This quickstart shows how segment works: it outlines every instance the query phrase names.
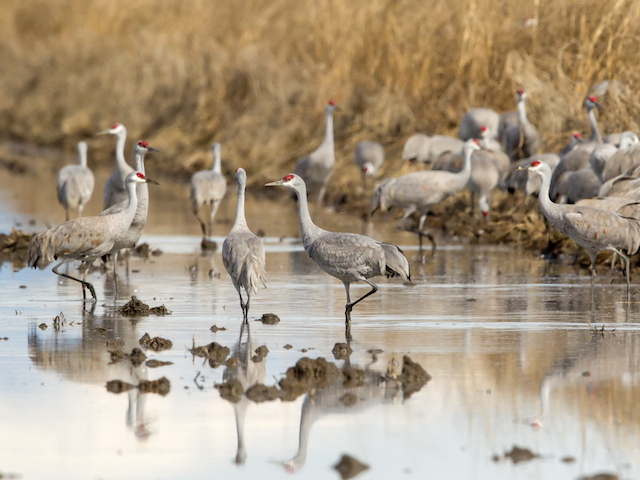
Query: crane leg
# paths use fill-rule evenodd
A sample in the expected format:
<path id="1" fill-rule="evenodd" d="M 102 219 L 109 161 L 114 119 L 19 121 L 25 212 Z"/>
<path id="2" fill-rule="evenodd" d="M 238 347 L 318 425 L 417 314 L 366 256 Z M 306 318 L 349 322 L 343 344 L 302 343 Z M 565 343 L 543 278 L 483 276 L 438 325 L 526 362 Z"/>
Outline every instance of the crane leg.
<path id="1" fill-rule="evenodd" d="M 597 254 L 596 255 L 592 255 L 590 252 L 589 254 L 591 261 L 591 284 L 594 285 L 595 283 L 596 271 L 595 266 L 595 262 Z"/>
<path id="2" fill-rule="evenodd" d="M 65 221 L 68 221 L 69 219 L 69 211 L 68 207 L 65 207 Z"/>
<path id="3" fill-rule="evenodd" d="M 118 258 L 120 254 L 119 251 L 112 256 L 114 265 L 113 267 L 114 269 L 114 280 L 115 292 L 117 298 L 118 290 Z"/>
<path id="4" fill-rule="evenodd" d="M 622 258 L 621 262 L 624 261 L 626 265 L 625 268 L 626 279 L 627 287 L 627 291 L 629 294 L 630 288 L 630 258 L 619 250 L 617 249 L 613 249 L 614 253 L 614 255 L 618 255 Z"/>
<path id="5" fill-rule="evenodd" d="M 239 294 L 240 302 L 241 307 L 243 315 L 243 323 L 246 321 L 247 317 L 244 300 L 243 300 L 241 292 L 239 288 L 237 288 L 238 294 Z"/>
<path id="6" fill-rule="evenodd" d="M 247 292 L 247 301 L 245 305 L 245 313 L 244 322 L 248 324 L 248 316 L 250 301 L 250 296 Z"/>
<path id="7" fill-rule="evenodd" d="M 208 224 L 208 236 L 212 236 L 212 229 L 214 222 L 215 217 L 219 206 L 219 202 L 215 201 L 217 202 L 212 202 L 210 216 Z"/>
<path id="8" fill-rule="evenodd" d="M 65 273 L 59 272 L 58 268 L 67 261 L 62 261 L 53 267 L 52 271 L 56 274 L 74 281 L 81 283 L 83 287 L 83 295 L 84 293 L 84 287 L 88 288 L 94 300 L 97 299 L 94 288 L 92 284 L 86 281 L 86 276 L 88 269 L 90 266 L 85 263 L 86 267 L 85 268 L 85 272 L 82 280 L 72 276 Z"/>
<path id="9" fill-rule="evenodd" d="M 345 283 L 345 288 L 347 291 L 347 303 L 345 309 L 346 331 L 346 336 L 348 340 L 351 340 L 351 336 L 350 329 L 351 319 L 350 314 L 354 306 L 369 296 L 377 292 L 378 288 L 375 284 L 365 279 L 364 281 L 369 284 L 372 288 L 369 292 L 364 295 L 354 302 L 352 303 L 350 302 L 349 287 L 350 283 Z"/>
<path id="10" fill-rule="evenodd" d="M 423 242 L 422 238 L 424 237 L 428 238 L 432 246 L 430 259 L 434 257 L 436 250 L 436 243 L 433 236 L 429 233 L 419 230 L 415 229 L 410 229 L 407 231 L 414 233 L 418 235 L 419 243 L 419 252 L 420 260 L 424 263 L 423 250 Z"/>
<path id="11" fill-rule="evenodd" d="M 319 210 L 322 206 L 323 201 L 326 191 L 326 185 L 323 185 L 320 189 L 317 200 L 317 207 Z"/>
<path id="12" fill-rule="evenodd" d="M 205 224 L 201 218 L 200 218 L 196 204 L 194 204 L 193 207 L 193 212 L 201 227 L 203 238 L 206 238 L 206 228 Z"/>

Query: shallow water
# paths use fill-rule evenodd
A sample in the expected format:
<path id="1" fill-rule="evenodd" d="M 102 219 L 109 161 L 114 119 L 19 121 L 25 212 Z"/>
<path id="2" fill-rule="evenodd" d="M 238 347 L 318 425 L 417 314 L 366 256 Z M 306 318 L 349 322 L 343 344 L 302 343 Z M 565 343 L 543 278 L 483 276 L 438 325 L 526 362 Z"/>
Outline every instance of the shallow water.
<path id="1" fill-rule="evenodd" d="M 129 258 L 129 274 L 120 266 L 121 289 L 116 300 L 112 276 L 97 272 L 90 274 L 100 299 L 93 313 L 83 312 L 80 288 L 47 271 L 17 270 L 5 262 L 0 271 L 0 339 L 0 392 L 1 425 L 0 472 L 28 478 L 289 478 L 284 462 L 302 478 L 339 478 L 330 468 L 346 452 L 371 466 L 360 478 L 572 478 L 602 472 L 616 473 L 623 478 L 640 478 L 640 414 L 637 407 L 640 390 L 640 329 L 637 287 L 633 286 L 630 301 L 619 276 L 611 286 L 608 272 L 601 272 L 593 290 L 584 271 L 545 261 L 512 247 L 474 247 L 444 244 L 427 264 L 411 263 L 414 286 L 379 278 L 380 291 L 354 308 L 350 365 L 380 372 L 399 371 L 404 353 L 423 366 L 433 378 L 422 390 L 405 400 L 392 383 L 361 387 L 354 407 L 345 407 L 337 400 L 344 392 L 334 388 L 320 389 L 293 402 L 252 403 L 245 399 L 235 406 L 221 398 L 214 384 L 239 373 L 223 366 L 214 369 L 187 349 L 215 341 L 234 350 L 239 340 L 241 314 L 237 295 L 223 267 L 219 253 L 201 254 L 197 223 L 190 215 L 185 186 L 167 185 L 152 194 L 151 219 L 144 240 L 165 253 L 148 259 Z M 245 382 L 272 385 L 303 355 L 333 360 L 333 344 L 344 341 L 344 289 L 341 283 L 318 270 L 296 241 L 297 217 L 292 203 L 248 199 L 250 227 L 266 232 L 268 286 L 251 300 L 250 348 L 266 345 L 270 352 L 262 363 L 249 362 Z M 30 181 L 17 177 L 0 181 L 0 222 L 4 231 L 17 222 L 35 230 L 64 217 L 48 186 L 29 196 Z M 169 367 L 133 369 L 127 361 L 109 365 L 114 340 L 121 340 L 127 353 L 145 332 L 173 340 L 173 349 L 159 353 L 147 352 L 148 357 L 174 362 Z M 172 382 L 169 395 L 106 392 L 107 380 L 158 379 L 164 375 Z M 116 313 L 132 294 L 153 306 L 164 304 L 173 314 L 131 320 Z M 398 243 L 411 257 L 416 254 L 413 235 L 395 232 L 391 223 L 377 223 L 368 232 L 374 237 Z M 358 219 L 326 211 L 317 219 L 326 228 L 360 232 L 363 228 Z M 492 460 L 515 445 L 528 448 L 542 457 L 514 465 L 509 459 Z M 236 199 L 230 191 L 215 229 L 219 242 L 230 226 Z M 282 322 L 269 326 L 252 320 L 267 312 L 276 313 Z M 67 322 L 57 332 L 53 317 L 62 312 Z M 237 419 L 241 425 L 242 448 L 238 449 Z M 374 362 L 368 349 L 383 349 Z M 590 322 L 605 330 L 596 334 L 588 328 Z M 353 286 L 353 294 L 367 292 L 365 286 Z M 228 330 L 211 333 L 213 324 Z"/>

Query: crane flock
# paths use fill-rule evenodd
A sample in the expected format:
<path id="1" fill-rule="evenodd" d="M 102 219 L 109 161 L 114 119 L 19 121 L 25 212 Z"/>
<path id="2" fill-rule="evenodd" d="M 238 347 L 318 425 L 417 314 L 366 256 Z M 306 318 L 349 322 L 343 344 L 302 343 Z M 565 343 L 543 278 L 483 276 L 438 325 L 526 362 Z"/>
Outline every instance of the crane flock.
<path id="1" fill-rule="evenodd" d="M 484 220 L 489 216 L 490 196 L 495 189 L 538 195 L 540 208 L 550 225 L 566 235 L 587 251 L 591 261 L 591 282 L 595 281 L 595 261 L 598 253 L 607 249 L 625 260 L 627 289 L 630 285 L 630 257 L 640 249 L 640 144 L 638 135 L 633 132 L 612 133 L 603 138 L 598 125 L 595 111 L 602 108 L 595 96 L 588 96 L 583 103 L 591 133 L 587 141 L 576 131 L 562 151 L 541 153 L 541 138 L 526 110 L 527 92 L 519 88 L 515 93 L 516 110 L 500 114 L 488 108 L 471 108 L 462 117 L 457 136 L 414 134 L 405 143 L 400 159 L 432 166 L 397 177 L 384 177 L 373 188 L 369 203 L 369 219 L 376 211 L 403 210 L 397 227 L 418 235 L 420 260 L 424 262 L 423 237 L 432 243 L 432 257 L 436 250 L 435 238 L 425 228 L 427 215 L 446 198 L 468 188 L 472 196 L 471 209 L 473 213 L 475 196 Z M 135 169 L 128 164 L 124 154 L 127 132 L 124 125 L 118 123 L 98 134 L 116 135 L 115 169 L 103 188 L 103 213 L 94 217 L 82 217 L 82 213 L 93 192 L 95 180 L 87 164 L 87 143 L 78 143 L 79 164 L 62 167 L 57 178 L 58 199 L 65 209 L 65 223 L 35 235 L 28 248 L 28 266 L 43 268 L 54 259 L 58 261 L 52 272 L 82 283 L 84 299 L 87 288 L 95 301 L 95 289 L 85 278 L 93 261 L 134 246 L 139 240 L 146 224 L 149 205 L 147 183 L 156 183 L 146 177 L 144 164 L 145 154 L 156 150 L 143 141 L 137 142 L 134 149 Z M 371 278 L 382 275 L 410 281 L 409 263 L 400 247 L 357 234 L 325 231 L 312 222 L 306 195 L 315 193 L 318 209 L 322 206 L 336 161 L 333 116 L 339 108 L 332 100 L 325 106 L 325 135 L 319 146 L 298 161 L 292 173 L 265 186 L 286 186 L 297 198 L 301 242 L 308 256 L 325 272 L 343 282 L 346 291 L 345 324 L 347 339 L 351 338 L 351 313 L 354 306 L 379 290 Z M 266 281 L 266 256 L 261 240 L 249 230 L 245 215 L 246 171 L 240 167 L 236 170 L 237 198 L 235 221 L 223 244 L 222 255 L 223 263 L 239 296 L 244 323 L 248 321 L 250 299 Z M 221 157 L 221 143 L 213 143 L 213 168 L 194 173 L 190 183 L 190 196 L 193 213 L 199 222 L 204 240 L 211 236 L 216 214 L 227 188 Z M 385 147 L 374 140 L 362 140 L 355 146 L 353 160 L 361 175 L 365 194 L 368 178 L 376 179 L 385 172 Z M 60 272 L 59 266 L 77 259 L 85 265 L 82 280 Z M 350 285 L 355 282 L 366 282 L 372 289 L 355 301 L 351 300 Z M 210 208 L 208 221 L 203 220 L 199 214 L 204 207 Z M 78 218 L 69 221 L 69 213 L 76 210 Z"/>

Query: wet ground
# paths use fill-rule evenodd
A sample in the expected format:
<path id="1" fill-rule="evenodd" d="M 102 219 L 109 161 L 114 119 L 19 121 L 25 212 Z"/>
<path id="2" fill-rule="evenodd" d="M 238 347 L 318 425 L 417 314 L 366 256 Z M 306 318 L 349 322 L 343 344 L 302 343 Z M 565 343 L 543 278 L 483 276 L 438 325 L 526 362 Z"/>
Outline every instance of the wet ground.
<path id="1" fill-rule="evenodd" d="M 435 258 L 423 265 L 412 260 L 413 287 L 379 278 L 380 291 L 354 308 L 352 354 L 334 344 L 344 341 L 344 287 L 316 268 L 296 241 L 298 216 L 290 202 L 248 199 L 248 222 L 254 231 L 264 230 L 269 286 L 252 299 L 249 330 L 242 331 L 239 301 L 217 252 L 201 254 L 198 223 L 191 217 L 186 187 L 166 184 L 151 193 L 151 217 L 144 240 L 162 255 L 129 259 L 129 275 L 121 265 L 120 292 L 115 299 L 113 277 L 99 271 L 90 274 L 99 298 L 95 311 L 84 311 L 79 285 L 62 281 L 49 271 L 19 270 L 7 262 L 0 268 L 0 425 L 0 474 L 30 479 L 167 478 L 291 478 L 340 478 L 332 468 L 346 453 L 369 467 L 357 478 L 573 479 L 605 472 L 629 479 L 640 477 L 640 292 L 634 284 L 629 300 L 619 275 L 612 284 L 604 266 L 593 290 L 587 276 L 561 263 L 549 263 L 515 247 L 467 246 L 441 239 Z M 53 182 L 5 176 L 0 180 L 0 232 L 15 226 L 34 231 L 65 218 L 54 197 Z M 241 395 L 237 403 L 224 399 L 214 385 L 238 381 L 244 391 L 256 383 L 276 387 L 301 357 L 322 357 L 352 376 L 328 385 L 319 384 L 294 400 L 256 403 Z M 367 231 L 372 237 L 398 243 L 411 258 L 416 254 L 413 235 L 395 232 L 391 222 L 379 222 Z M 402 391 L 403 356 L 407 355 L 433 378 L 415 393 Z M 326 211 L 316 218 L 322 227 L 361 233 L 363 226 L 357 218 Z M 165 305 L 171 314 L 128 317 L 118 312 L 134 296 L 151 307 Z M 219 213 L 215 240 L 221 242 L 232 221 L 236 195 L 230 191 Z M 191 353 L 214 342 L 230 350 L 224 362 Z M 170 349 L 145 348 L 156 337 L 172 341 Z M 281 321 L 271 325 L 256 321 L 266 313 L 276 314 Z M 251 398 L 266 399 L 274 390 L 262 390 Z M 88 212 L 99 209 L 99 192 Z M 367 291 L 359 285 L 352 292 Z"/>

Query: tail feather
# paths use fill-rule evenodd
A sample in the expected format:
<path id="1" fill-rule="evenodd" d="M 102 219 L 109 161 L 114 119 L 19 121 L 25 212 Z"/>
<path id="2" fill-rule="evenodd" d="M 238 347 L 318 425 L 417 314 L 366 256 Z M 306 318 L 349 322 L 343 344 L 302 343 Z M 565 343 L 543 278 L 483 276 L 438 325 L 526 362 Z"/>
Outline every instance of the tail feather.
<path id="1" fill-rule="evenodd" d="M 381 244 L 385 253 L 386 273 L 387 277 L 391 277 L 400 276 L 405 281 L 410 280 L 410 271 L 409 264 L 402 250 L 395 245 L 383 242 Z"/>
<path id="2" fill-rule="evenodd" d="M 54 254 L 53 249 L 50 243 L 50 230 L 48 230 L 34 235 L 29 244 L 27 254 L 27 265 L 31 268 L 38 268 L 43 269 L 54 260 Z"/>

